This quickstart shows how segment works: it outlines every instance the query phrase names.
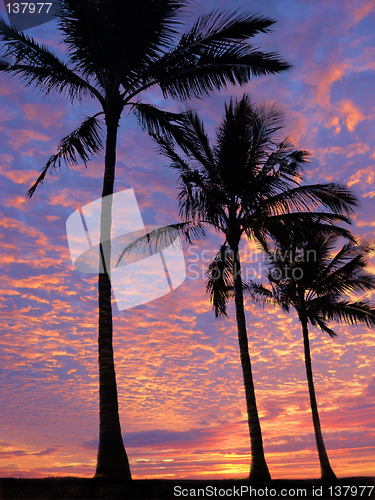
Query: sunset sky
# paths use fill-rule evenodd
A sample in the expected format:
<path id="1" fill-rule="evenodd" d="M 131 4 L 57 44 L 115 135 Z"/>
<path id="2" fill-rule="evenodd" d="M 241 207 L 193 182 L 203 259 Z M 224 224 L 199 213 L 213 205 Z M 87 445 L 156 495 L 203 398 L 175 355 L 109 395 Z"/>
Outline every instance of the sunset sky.
<path id="1" fill-rule="evenodd" d="M 96 158 L 87 166 L 53 173 L 30 201 L 24 196 L 62 137 L 74 129 L 83 117 L 100 109 L 94 100 L 72 106 L 61 96 L 43 96 L 0 74 L 1 277 L 0 328 L 0 477 L 94 476 L 98 441 L 97 276 L 75 271 L 70 258 L 66 233 L 66 219 L 78 208 L 101 197 L 103 157 Z M 120 312 L 113 301 L 115 359 L 122 430 L 133 478 L 244 478 L 249 474 L 250 452 L 246 410 L 233 303 L 227 320 L 216 320 L 204 288 L 204 271 L 221 241 L 214 233 L 206 242 L 190 247 L 184 243 L 187 277 L 180 287 L 153 302 Z M 201 114 L 212 139 L 228 98 L 248 92 L 256 103 L 278 101 L 285 111 L 285 132 L 298 148 L 311 152 L 311 162 L 305 170 L 306 183 L 330 181 L 348 185 L 361 200 L 351 230 L 359 237 L 374 242 L 375 214 L 375 101 L 374 97 L 375 55 L 375 0 L 269 0 L 261 2 L 240 0 L 195 0 L 186 19 L 188 27 L 197 16 L 213 9 L 237 8 L 277 19 L 273 34 L 256 36 L 253 43 L 265 50 L 277 52 L 294 67 L 282 75 L 255 78 L 245 88 L 235 87 L 189 104 Z M 246 303 L 249 345 L 267 463 L 273 478 L 316 478 L 320 475 L 310 410 L 303 356 L 302 333 L 296 314 Z M 312 327 L 310 331 L 314 376 L 324 438 L 331 464 L 337 476 L 375 475 L 375 332 L 364 327 L 331 325 L 339 335 L 334 339 Z M 125 112 L 120 123 L 115 192 L 133 187 L 145 224 L 178 223 L 177 179 L 151 141 L 138 127 L 135 118 Z M 56 25 L 51 22 L 26 31 L 61 54 Z M 251 243 L 245 255 L 244 268 L 262 270 L 262 257 Z M 177 110 L 182 104 L 164 100 L 156 89 L 144 98 L 166 110 Z M 369 260 L 368 270 L 375 273 L 375 257 Z M 6 18 L 4 3 L 0 4 L 0 15 Z"/>

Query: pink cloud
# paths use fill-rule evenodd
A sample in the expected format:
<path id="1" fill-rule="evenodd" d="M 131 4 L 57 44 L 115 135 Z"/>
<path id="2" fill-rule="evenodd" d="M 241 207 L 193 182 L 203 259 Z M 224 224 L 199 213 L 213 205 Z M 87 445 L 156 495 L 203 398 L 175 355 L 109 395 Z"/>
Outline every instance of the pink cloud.
<path id="1" fill-rule="evenodd" d="M 355 25 L 359 23 L 363 19 L 367 16 L 372 13 L 373 15 L 375 8 L 375 0 L 365 0 L 362 5 L 357 5 L 352 2 L 348 1 L 345 2 L 347 8 L 352 18 L 351 21 L 351 25 Z"/>
<path id="2" fill-rule="evenodd" d="M 39 173 L 35 170 L 5 170 L 0 168 L 0 173 L 13 182 L 17 184 L 30 184 L 37 179 Z"/>
<path id="3" fill-rule="evenodd" d="M 355 104 L 349 100 L 344 100 L 337 105 L 338 109 L 342 116 L 342 119 L 349 132 L 353 132 L 358 124 L 362 121 L 366 119 L 366 118 L 361 112 Z"/>
<path id="4" fill-rule="evenodd" d="M 18 150 L 22 148 L 31 141 L 40 141 L 45 142 L 50 141 L 50 137 L 44 134 L 41 134 L 32 130 L 20 129 L 22 130 L 10 130 L 5 133 L 10 138 L 8 142 L 14 149 Z"/>
<path id="5" fill-rule="evenodd" d="M 61 122 L 64 112 L 62 109 L 56 109 L 51 102 L 51 104 L 45 104 L 38 102 L 37 104 L 31 103 L 26 103 L 21 105 L 25 119 L 34 123 L 32 124 L 37 124 L 41 125 L 45 130 L 52 126 L 61 127 Z M 38 140 L 44 140 L 43 138 Z"/>

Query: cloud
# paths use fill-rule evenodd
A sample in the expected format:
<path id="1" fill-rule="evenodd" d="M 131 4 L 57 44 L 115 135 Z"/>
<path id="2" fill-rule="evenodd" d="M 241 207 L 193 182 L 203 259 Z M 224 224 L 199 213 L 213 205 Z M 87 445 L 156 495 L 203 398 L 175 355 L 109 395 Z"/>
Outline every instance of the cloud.
<path id="1" fill-rule="evenodd" d="M 353 132 L 360 121 L 365 120 L 365 116 L 361 112 L 350 100 L 343 100 L 338 105 L 338 109 L 341 113 L 343 117 L 343 120 L 349 132 Z"/>
<path id="2" fill-rule="evenodd" d="M 25 103 L 21 105 L 21 109 L 23 110 L 25 119 L 35 124 L 41 125 L 45 130 L 52 126 L 57 127 L 61 127 L 64 113 L 63 109 L 56 109 L 56 107 L 51 104 L 44 104 L 39 102 L 37 103 Z M 43 138 L 38 140 L 44 140 Z"/>
<path id="3" fill-rule="evenodd" d="M 22 150 L 23 147 L 31 141 L 40 141 L 45 142 L 50 141 L 50 137 L 44 134 L 31 130 L 23 129 L 18 130 L 12 130 L 6 131 L 6 135 L 8 135 L 9 139 L 8 141 L 11 147 L 17 150 Z"/>
<path id="4" fill-rule="evenodd" d="M 358 170 L 355 174 L 350 177 L 347 183 L 348 187 L 352 187 L 354 185 L 359 183 L 363 184 L 364 183 L 371 185 L 374 183 L 374 167 L 369 167 L 367 168 Z"/>
<path id="5" fill-rule="evenodd" d="M 375 4 L 374 0 L 370 0 L 364 1 L 362 5 L 356 5 L 351 2 L 346 0 L 346 7 L 348 10 L 352 19 L 352 25 L 356 25 L 362 21 L 366 17 L 370 14 L 374 12 Z"/>
<path id="6" fill-rule="evenodd" d="M 53 454 L 57 451 L 58 451 L 58 448 L 48 448 L 38 452 L 29 452 L 22 450 L 0 451 L 0 460 L 5 458 L 10 459 L 16 458 L 22 456 L 47 456 Z"/>

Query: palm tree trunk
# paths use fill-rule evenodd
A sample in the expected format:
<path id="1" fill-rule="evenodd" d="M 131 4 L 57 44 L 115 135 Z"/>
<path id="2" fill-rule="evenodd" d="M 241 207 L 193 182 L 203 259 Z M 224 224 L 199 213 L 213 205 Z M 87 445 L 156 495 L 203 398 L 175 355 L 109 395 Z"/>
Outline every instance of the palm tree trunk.
<path id="1" fill-rule="evenodd" d="M 238 243 L 230 246 L 233 253 L 233 263 L 236 315 L 241 364 L 242 368 L 245 391 L 251 447 L 251 462 L 249 479 L 256 481 L 270 481 L 271 477 L 265 460 L 261 430 L 257 408 L 248 345 L 242 286 L 241 271 L 241 265 L 238 250 Z"/>
<path id="2" fill-rule="evenodd" d="M 300 319 L 302 326 L 304 346 L 304 351 L 306 371 L 310 400 L 316 442 L 319 458 L 321 470 L 321 480 L 337 480 L 336 476 L 331 467 L 325 447 L 322 434 L 316 399 L 314 386 L 310 351 L 307 319 L 300 314 Z"/>
<path id="3" fill-rule="evenodd" d="M 101 261 L 104 272 L 100 272 L 98 282 L 99 310 L 99 331 L 98 342 L 99 378 L 100 423 L 97 465 L 95 477 L 101 477 L 115 479 L 131 479 L 130 467 L 122 439 L 118 408 L 117 388 L 114 364 L 112 339 L 113 335 L 110 271 L 111 244 L 110 239 L 112 214 L 112 197 L 102 202 L 100 236 L 101 246 L 100 244 Z M 102 198 L 113 194 L 115 173 L 116 151 L 117 131 L 119 120 L 119 114 L 107 114 L 106 119 L 107 130 L 104 179 L 103 184 Z"/>

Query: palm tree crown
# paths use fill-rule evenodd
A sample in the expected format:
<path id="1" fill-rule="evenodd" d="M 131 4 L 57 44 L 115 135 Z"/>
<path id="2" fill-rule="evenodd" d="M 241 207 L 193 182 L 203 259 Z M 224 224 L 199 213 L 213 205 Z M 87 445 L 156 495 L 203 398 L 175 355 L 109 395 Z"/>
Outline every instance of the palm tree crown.
<path id="1" fill-rule="evenodd" d="M 172 139 L 154 136 L 163 154 L 170 158 L 172 167 L 178 171 L 180 181 L 179 204 L 183 220 L 211 226 L 224 235 L 225 241 L 209 270 L 207 289 L 211 296 L 216 314 L 226 315 L 226 304 L 230 296 L 234 294 L 238 335 L 247 406 L 252 456 L 249 479 L 260 480 L 269 480 L 270 476 L 264 457 L 262 438 L 256 403 L 248 345 L 244 307 L 239 246 L 242 235 L 255 238 L 267 247 L 267 239 L 275 231 L 287 225 L 302 230 L 302 223 L 309 220 L 311 224 L 327 229 L 333 220 L 348 220 L 342 213 L 349 212 L 355 203 L 353 195 L 343 187 L 334 184 L 300 185 L 303 163 L 307 160 L 308 152 L 294 149 L 287 138 L 280 142 L 274 142 L 282 123 L 282 113 L 277 105 L 255 107 L 246 93 L 240 101 L 232 101 L 226 106 L 224 119 L 218 128 L 216 145 L 211 147 L 203 125 L 195 112 L 188 111 L 185 121 L 184 140 L 179 142 L 180 152 Z M 334 211 L 315 214 L 309 210 L 324 205 Z"/>
<path id="2" fill-rule="evenodd" d="M 365 243 L 358 245 L 354 242 L 346 242 L 334 256 L 333 253 L 338 243 L 339 235 L 335 234 L 327 235 L 317 233 L 310 240 L 291 240 L 286 236 L 283 241 L 277 241 L 273 252 L 269 254 L 272 261 L 272 267 L 268 273 L 268 277 L 272 287 L 272 297 L 288 312 L 292 306 L 299 315 L 303 315 L 311 325 L 317 326 L 332 337 L 336 336 L 335 331 L 328 327 L 328 322 L 333 321 L 354 325 L 362 322 L 369 327 L 374 325 L 374 309 L 366 299 L 351 300 L 348 295 L 361 291 L 373 290 L 375 286 L 375 276 L 366 272 L 366 257 L 371 250 L 370 246 Z"/>
<path id="3" fill-rule="evenodd" d="M 229 84 L 245 84 L 251 76 L 281 72 L 291 66 L 273 53 L 265 53 L 255 49 L 247 40 L 260 32 L 267 33 L 275 21 L 268 18 L 237 12 L 214 12 L 199 18 L 188 32 L 178 38 L 178 32 L 181 22 L 180 18 L 189 3 L 185 1 L 165 0 L 142 0 L 135 2 L 124 2 L 117 0 L 61 0 L 55 16 L 67 51 L 68 65 L 46 47 L 0 19 L 0 35 L 4 44 L 0 64 L 0 70 L 20 79 L 25 85 L 33 87 L 45 94 L 56 92 L 66 94 L 72 103 L 85 97 L 94 98 L 100 103 L 101 108 L 97 114 L 86 119 L 77 129 L 62 140 L 55 155 L 50 158 L 37 181 L 29 191 L 29 197 L 33 194 L 38 184 L 43 181 L 48 170 L 57 166 L 63 161 L 74 166 L 81 160 L 86 164 L 91 156 L 102 151 L 100 115 L 104 115 L 105 121 L 117 123 L 124 107 L 135 112 L 141 125 L 156 132 L 171 133 L 177 130 L 171 125 L 180 115 L 163 111 L 142 101 L 143 92 L 157 86 L 162 90 L 164 96 L 184 100 L 194 96 L 206 95 Z"/>
<path id="4" fill-rule="evenodd" d="M 252 236 L 265 243 L 268 234 L 300 221 L 314 221 L 322 228 L 325 221 L 329 230 L 332 221 L 350 221 L 342 213 L 350 213 L 357 202 L 352 193 L 344 187 L 333 183 L 308 185 L 301 185 L 303 166 L 309 154 L 302 150 L 295 150 L 288 139 L 275 143 L 278 131 L 282 128 L 283 114 L 276 104 L 256 107 L 245 93 L 240 101 L 232 101 L 225 107 L 225 117 L 218 129 L 216 146 L 211 147 L 203 125 L 194 111 L 188 111 L 185 121 L 184 140 L 179 143 L 184 156 L 178 152 L 172 140 L 155 136 L 162 153 L 171 159 L 171 167 L 178 171 L 181 183 L 179 197 L 181 215 L 185 220 L 192 219 L 210 224 L 225 234 L 227 243 L 239 241 L 242 235 Z M 311 208 L 328 207 L 332 212 L 311 213 Z"/>
<path id="5" fill-rule="evenodd" d="M 357 245 L 352 241 L 346 243 L 335 255 L 331 254 L 337 246 L 339 234 L 326 235 L 318 232 L 307 239 L 285 234 L 281 240 L 276 241 L 274 251 L 269 255 L 272 262 L 268 275 L 272 290 L 253 284 L 250 290 L 256 300 L 273 301 L 281 305 L 286 312 L 292 307 L 296 310 L 302 326 L 306 369 L 315 435 L 320 463 L 322 479 L 332 480 L 336 478 L 329 461 L 323 439 L 318 411 L 312 371 L 308 329 L 308 323 L 319 328 L 333 337 L 337 334 L 328 326 L 328 322 L 333 321 L 355 325 L 363 323 L 369 326 L 375 326 L 375 306 L 363 299 L 354 299 L 348 296 L 356 292 L 375 289 L 375 277 L 366 272 L 366 256 L 371 249 L 367 244 Z"/>

